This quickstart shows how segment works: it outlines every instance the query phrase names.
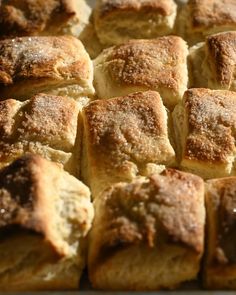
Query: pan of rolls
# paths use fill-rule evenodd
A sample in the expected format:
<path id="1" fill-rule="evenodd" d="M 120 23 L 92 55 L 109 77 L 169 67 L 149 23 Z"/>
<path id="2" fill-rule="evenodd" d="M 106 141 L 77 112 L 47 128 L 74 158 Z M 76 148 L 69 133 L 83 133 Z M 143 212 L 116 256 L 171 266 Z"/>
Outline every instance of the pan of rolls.
<path id="1" fill-rule="evenodd" d="M 98 0 L 94 1 L 76 0 L 0 0 L 0 291 L 83 290 L 83 277 L 88 277 L 91 290 L 116 291 L 149 291 L 183 289 L 186 283 L 194 281 L 194 290 L 236 290 L 236 0 Z"/>

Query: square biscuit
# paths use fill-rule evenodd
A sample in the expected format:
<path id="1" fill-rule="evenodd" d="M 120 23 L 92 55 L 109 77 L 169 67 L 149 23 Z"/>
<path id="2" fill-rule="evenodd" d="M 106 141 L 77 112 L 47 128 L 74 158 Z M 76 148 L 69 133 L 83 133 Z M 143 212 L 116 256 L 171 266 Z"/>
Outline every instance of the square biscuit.
<path id="1" fill-rule="evenodd" d="M 18 157 L 26 153 L 34 153 L 39 154 L 48 159 L 63 164 L 64 168 L 73 174 L 79 175 L 80 159 L 81 130 L 82 126 L 80 116 L 80 110 L 77 103 L 72 98 L 56 96 L 45 94 L 39 94 L 24 102 L 22 102 L 12 99 L 5 100 L 0 102 L 0 166 L 4 166 L 8 164 Z"/>
<path id="2" fill-rule="evenodd" d="M 94 13 L 95 21 L 95 28 L 99 39 L 102 44 L 109 46 L 119 44 L 127 41 L 131 39 L 148 39 L 166 35 L 173 33 L 174 29 L 175 19 L 177 11 L 177 4 L 172 0 L 127 0 L 97 0 Z"/>
<path id="3" fill-rule="evenodd" d="M 88 22 L 91 10 L 84 0 L 46 0 L 48 1 L 40 0 L 35 1 L 27 0 L 12 0 L 10 1 L 1 1 L 0 6 L 0 39 L 6 39 L 23 36 L 48 35 L 57 35 L 70 34 L 76 36 L 78 36 Z"/>
<path id="4" fill-rule="evenodd" d="M 179 37 L 175 36 L 169 36 L 150 40 L 132 40 L 124 44 L 115 46 L 104 50 L 94 61 L 94 84 L 98 98 L 108 98 L 126 95 L 138 91 L 145 91 L 149 90 L 158 91 L 163 99 L 164 104 L 169 108 L 173 108 L 182 98 L 183 93 L 187 88 L 188 80 L 187 61 L 188 49 L 185 41 Z"/>
<path id="5" fill-rule="evenodd" d="M 150 91 L 131 94 L 127 96 L 115 98 L 107 100 L 96 100 L 83 109 L 82 113 L 84 125 L 84 135 L 82 163 L 82 175 L 83 179 L 91 188 L 91 190 L 94 198 L 111 183 L 115 183 L 121 181 L 130 181 L 138 175 L 145 175 L 160 169 L 165 165 L 171 166 L 175 164 L 175 152 L 170 142 L 170 138 L 167 113 L 165 109 L 158 93 Z"/>
<path id="6" fill-rule="evenodd" d="M 77 289 L 82 272 L 85 265 L 85 239 L 91 227 L 94 213 L 93 206 L 90 200 L 90 191 L 85 185 L 58 166 L 36 155 L 29 155 L 18 159 L 10 165 L 0 171 L 0 204 L 1 208 L 0 221 L 0 287 L 1 291 L 23 291 Z"/>
<path id="7" fill-rule="evenodd" d="M 146 178 L 135 179 L 130 183 L 117 183 L 106 190 L 94 201 L 95 217 L 90 236 L 88 267 L 90 280 L 94 288 L 103 290 L 136 291 L 147 291 L 165 289 L 174 289 L 184 282 L 189 280 L 196 279 L 200 268 L 200 262 L 204 248 L 204 232 L 205 218 L 204 195 L 204 182 L 200 177 L 172 169 L 167 169 L 160 174 L 154 174 Z"/>
<path id="8" fill-rule="evenodd" d="M 207 226 L 206 254 L 204 261 L 204 270 L 203 275 L 204 287 L 208 289 L 223 290 L 236 290 L 236 241 L 235 237 L 236 229 L 236 219 L 235 215 L 236 213 L 235 209 L 236 199 L 236 177 L 228 177 L 226 178 L 216 179 L 207 181 L 206 186 L 206 196 Z"/>
<path id="9" fill-rule="evenodd" d="M 25 37 L 13 39 L 9 39 L 0 41 L 0 88 L 1 98 L 15 98 L 23 100 L 28 98 L 35 94 L 41 92 L 59 95 L 65 95 L 70 96 L 83 103 L 85 97 L 94 95 L 94 89 L 92 84 L 93 78 L 93 66 L 88 54 L 79 40 L 71 36 L 52 37 Z"/>
<path id="10" fill-rule="evenodd" d="M 204 41 L 206 36 L 217 33 L 225 31 L 236 30 L 236 4 L 235 0 L 189 0 L 187 4 L 183 6 L 182 10 L 179 15 L 178 20 L 178 33 L 192 45 L 198 43 L 196 42 Z"/>
<path id="11" fill-rule="evenodd" d="M 235 141 L 236 139 L 236 93 L 224 90 L 213 90 L 201 88 L 195 88 L 187 90 L 182 101 L 175 109 L 173 113 L 178 159 L 182 169 L 195 173 L 206 179 L 221 177 L 232 175 L 236 175 L 235 157 L 236 151 Z"/>
<path id="12" fill-rule="evenodd" d="M 190 84 L 191 87 L 204 87 L 212 89 L 222 89 L 227 90 L 236 91 L 236 78 L 235 74 L 236 64 L 236 31 L 226 32 L 220 33 L 207 37 L 205 42 L 198 44 L 190 49 L 190 53 L 189 58 L 191 68 L 192 76 L 192 80 Z"/>

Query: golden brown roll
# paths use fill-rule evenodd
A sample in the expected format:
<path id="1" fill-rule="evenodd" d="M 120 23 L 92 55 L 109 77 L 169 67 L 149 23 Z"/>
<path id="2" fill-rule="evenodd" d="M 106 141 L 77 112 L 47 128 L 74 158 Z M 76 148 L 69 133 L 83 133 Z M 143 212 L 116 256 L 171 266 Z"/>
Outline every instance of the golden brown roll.
<path id="1" fill-rule="evenodd" d="M 62 164 L 66 170 L 73 174 L 78 175 L 80 166 L 80 151 L 82 122 L 81 122 L 78 104 L 74 100 L 67 97 L 63 97 L 43 94 L 38 94 L 29 100 L 22 102 L 11 99 L 0 101 L 0 167 L 8 164 L 18 157 L 26 153 L 34 153 L 39 154 L 45 158 Z"/>
<path id="2" fill-rule="evenodd" d="M 35 1 L 29 0 L 16 0 L 4 1 L 4 0 L 0 2 L 0 39 L 6 38 L 10 38 L 18 36 L 50 35 L 71 34 L 75 36 L 78 36 L 88 22 L 91 9 L 84 0 L 40 0 Z"/>
<path id="3" fill-rule="evenodd" d="M 231 289 L 236 290 L 236 241 L 235 237 L 236 229 L 236 177 L 224 178 L 211 180 L 206 183 L 206 196 L 207 222 L 207 230 L 206 253 L 204 263 L 204 270 L 203 279 L 206 288 L 222 290 Z"/>
<path id="4" fill-rule="evenodd" d="M 59 37 L 26 37 L 13 39 L 9 39 L 0 41 L 0 92 L 1 98 L 15 98 L 23 100 L 28 98 L 33 95 L 40 92 L 46 92 L 57 95 L 65 95 L 70 96 L 84 104 L 85 97 L 93 95 L 94 91 L 92 83 L 93 77 L 93 66 L 88 54 L 79 40 L 71 36 L 61 36 Z"/>
<path id="5" fill-rule="evenodd" d="M 121 181 L 129 181 L 138 175 L 146 175 L 154 171 L 158 171 L 163 168 L 163 165 L 175 165 L 175 153 L 170 142 L 168 126 L 168 119 L 167 114 L 160 97 L 158 93 L 150 91 L 149 92 L 135 93 L 127 96 L 115 98 L 107 100 L 96 100 L 83 109 L 82 113 L 84 125 L 83 151 L 81 171 L 84 180 L 91 188 L 92 193 L 94 198 L 101 191 L 111 184 Z"/>
<path id="6" fill-rule="evenodd" d="M 206 36 L 220 32 L 234 30 L 236 29 L 236 0 L 189 0 L 187 4 L 183 6 L 183 8 L 178 19 L 178 33 L 182 36 L 191 44 L 196 44 L 197 42 L 204 41 Z"/>
<path id="7" fill-rule="evenodd" d="M 236 148 L 235 143 L 236 139 L 236 135 L 235 131 L 236 127 L 236 93 L 224 90 L 212 90 L 200 88 L 186 90 L 183 101 L 175 108 L 173 115 L 177 148 L 177 152 L 181 168 L 185 170 L 190 171 L 208 179 L 232 175 L 236 175 L 235 156 Z"/>
<path id="8" fill-rule="evenodd" d="M 132 40 L 124 44 L 112 47 L 105 50 L 94 60 L 94 84 L 98 97 L 103 99 L 108 98 L 125 95 L 138 91 L 142 91 L 151 90 L 158 91 L 163 99 L 164 104 L 169 108 L 173 108 L 182 98 L 183 93 L 187 88 L 188 79 L 187 66 L 187 59 L 188 49 L 185 41 L 179 37 L 175 36 L 170 36 L 149 40 Z"/>
<path id="9" fill-rule="evenodd" d="M 65 172 L 57 165 L 35 155 L 22 157 L 4 169 L 0 170 L 0 244 L 0 290 L 10 291 L 49 290 L 57 289 L 61 290 L 78 288 L 81 273 L 85 263 L 85 238 L 91 226 L 93 215 L 93 207 L 91 202 L 89 189 L 77 179 Z"/>
<path id="10" fill-rule="evenodd" d="M 140 38 L 148 39 L 169 34 L 173 32 L 174 28 L 177 6 L 173 0 L 141 0 L 97 0 L 95 8 L 95 27 L 98 37 L 102 44 L 108 46 L 122 43 L 131 39 L 142 39 Z"/>
<path id="11" fill-rule="evenodd" d="M 191 87 L 207 87 L 213 89 L 222 89 L 236 91 L 236 78 L 234 73 L 236 64 L 236 31 L 231 31 L 227 32 L 220 33 L 210 36 L 206 40 L 206 42 L 198 44 L 190 49 L 190 54 L 189 58 L 192 71 L 192 78 Z"/>
<path id="12" fill-rule="evenodd" d="M 147 178 L 139 178 L 130 183 L 118 183 L 103 192 L 95 201 L 95 218 L 90 236 L 89 253 L 89 276 L 94 288 L 106 290 L 148 290 L 171 289 L 178 287 L 181 283 L 196 278 L 200 267 L 200 260 L 203 253 L 205 215 L 204 200 L 204 181 L 197 176 L 171 169 L 167 169 L 161 175 L 155 174 Z"/>

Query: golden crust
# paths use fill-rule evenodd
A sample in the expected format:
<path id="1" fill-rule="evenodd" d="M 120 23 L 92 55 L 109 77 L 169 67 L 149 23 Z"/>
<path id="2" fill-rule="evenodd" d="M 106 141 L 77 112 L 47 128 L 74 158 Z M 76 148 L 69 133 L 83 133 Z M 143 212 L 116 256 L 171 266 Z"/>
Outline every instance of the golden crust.
<path id="1" fill-rule="evenodd" d="M 207 57 L 209 61 L 211 70 L 216 84 L 219 88 L 230 89 L 230 88 L 235 80 L 236 50 L 235 46 L 236 38 L 236 32 L 228 32 L 222 33 L 208 37 L 206 41 L 207 51 Z"/>
<path id="2" fill-rule="evenodd" d="M 175 36 L 170 36 L 149 40 L 133 40 L 121 45 L 116 46 L 105 50 L 94 60 L 95 74 L 94 82 L 97 93 L 100 98 L 110 98 L 121 94 L 120 92 L 127 92 L 121 95 L 132 93 L 134 88 L 136 91 L 153 90 L 159 91 L 164 100 L 164 104 L 170 106 L 177 103 L 175 102 L 182 97 L 182 93 L 187 87 L 187 76 L 186 65 L 187 47 L 185 41 L 179 37 Z M 101 79 L 107 79 L 111 85 L 104 89 Z M 175 97 L 174 101 L 171 101 L 170 97 Z M 122 90 L 115 89 L 119 87 Z M 112 89 L 109 92 L 109 87 Z M 105 74 L 106 76 L 100 76 Z"/>
<path id="3" fill-rule="evenodd" d="M 150 11 L 153 12 L 155 11 L 164 16 L 167 16 L 173 13 L 175 9 L 175 3 L 171 0 L 163 0 L 159 1 L 151 0 L 141 0 L 143 1 L 131 0 L 99 0 L 101 1 L 97 1 L 97 9 L 99 13 L 99 17 L 102 18 L 119 11 L 129 11 L 140 12 L 138 11 L 143 10 L 146 12 Z"/>
<path id="4" fill-rule="evenodd" d="M 0 193 L 1 213 L 0 225 L 1 229 L 12 226 L 18 226 L 23 229 L 33 231 L 46 237 L 46 238 L 53 246 L 56 241 L 53 241 L 48 235 L 47 229 L 50 219 L 50 213 L 51 205 L 48 204 L 52 201 L 50 197 L 55 194 L 54 182 L 47 181 L 47 186 L 45 186 L 45 179 L 51 179 L 53 174 L 54 179 L 57 179 L 61 171 L 55 164 L 50 163 L 35 155 L 31 156 L 26 156 L 14 162 L 14 163 L 0 171 Z M 63 254 L 58 251 L 59 257 Z M 59 248 L 55 249 L 56 252 Z"/>
<path id="5" fill-rule="evenodd" d="M 0 123 L 1 137 L 2 141 L 9 142 L 20 140 L 38 141 L 44 144 L 47 144 L 53 148 L 57 148 L 66 152 L 71 150 L 74 146 L 77 132 L 77 125 L 79 109 L 75 101 L 68 98 L 43 94 L 39 94 L 24 103 L 19 102 L 11 99 L 0 102 Z"/>
<path id="6" fill-rule="evenodd" d="M 2 97 L 26 97 L 43 90 L 49 90 L 54 87 L 54 88 L 76 84 L 82 88 L 81 94 L 85 94 L 89 90 L 87 85 L 92 78 L 91 62 L 81 42 L 72 36 L 62 36 L 58 37 L 26 37 L 0 41 L 0 89 Z"/>
<path id="7" fill-rule="evenodd" d="M 26 0 L 22 2 L 21 0 L 15 1 L 1 1 L 0 6 L 0 38 L 8 38 L 18 36 L 35 35 L 39 35 L 44 33 L 50 35 L 58 33 L 70 22 L 74 20 L 77 14 L 76 11 L 76 4 L 74 0 L 65 0 L 61 1 L 55 0 L 49 0 L 45 2 L 44 0 L 40 0 L 34 1 Z"/>
<path id="8" fill-rule="evenodd" d="M 197 176 L 171 169 L 167 169 L 161 174 L 154 174 L 146 178 L 138 178 L 129 183 L 117 183 L 106 190 L 94 201 L 95 211 L 95 219 L 90 238 L 89 259 L 89 274 L 94 286 L 104 289 L 133 290 L 151 289 L 171 288 L 173 283 L 167 267 L 173 267 L 173 271 L 181 274 L 175 284 L 185 281 L 189 274 L 185 273 L 168 262 L 162 264 L 163 258 L 161 253 L 177 258 L 180 250 L 183 250 L 180 267 L 184 265 L 182 260 L 192 254 L 190 264 L 194 269 L 191 278 L 195 277 L 199 267 L 199 262 L 203 252 L 205 215 L 204 200 L 204 181 Z M 138 284 L 133 275 L 146 274 L 142 268 L 143 264 L 154 272 L 149 280 L 151 287 L 142 281 L 142 276 L 139 278 L 143 284 Z M 132 275 L 123 284 L 121 280 L 128 268 Z M 159 281 L 157 277 L 159 273 L 168 275 L 164 282 Z M 113 276 L 104 275 L 104 271 L 109 269 Z M 120 270 L 125 262 L 121 259 L 125 259 L 126 269 Z M 154 258 L 156 268 L 150 267 Z M 158 268 L 159 264 L 165 269 L 160 272 Z M 170 249 L 174 247 L 166 254 L 163 249 Z M 153 253 L 150 262 L 148 253 Z M 139 252 L 138 257 L 133 256 L 135 252 Z M 188 263 L 185 259 L 185 266 L 188 270 Z M 113 277 L 117 272 L 118 279 Z M 138 264 L 133 263 L 133 259 Z M 139 269 L 138 273 L 135 268 Z M 152 280 L 156 279 L 157 283 Z"/>
<path id="9" fill-rule="evenodd" d="M 208 227 L 207 254 L 205 262 L 205 274 L 204 279 L 206 287 L 213 289 L 235 289 L 235 272 L 236 254 L 235 250 L 236 242 L 235 238 L 236 226 L 235 210 L 236 198 L 236 177 L 224 178 L 211 180 L 206 183 L 206 194 L 208 218 Z"/>
<path id="10" fill-rule="evenodd" d="M 191 17 L 190 18 L 193 29 L 198 31 L 216 26 L 223 26 L 236 25 L 236 4 L 235 0 L 189 0 L 188 4 L 190 8 L 190 13 Z"/>
<path id="11" fill-rule="evenodd" d="M 143 170 L 148 163 L 161 164 L 173 164 L 175 160 L 174 151 L 169 141 L 167 123 L 167 115 L 159 94 L 155 92 L 150 91 L 148 92 L 136 93 L 123 97 L 115 98 L 108 100 L 99 100 L 92 102 L 89 106 L 85 107 L 83 112 L 85 131 L 85 148 L 87 151 L 88 164 L 91 175 L 90 183 L 93 188 L 99 184 L 95 183 L 103 180 L 107 187 L 110 181 L 113 182 L 130 179 L 137 173 Z"/>
<path id="12" fill-rule="evenodd" d="M 17 157 L 27 152 L 37 152 L 37 150 L 52 149 L 51 153 L 48 157 L 53 160 L 53 153 L 64 153 L 64 157 L 68 158 L 76 151 L 79 155 L 80 145 L 79 147 L 80 142 L 76 138 L 81 129 L 78 121 L 79 111 L 79 107 L 75 101 L 66 97 L 62 97 L 43 94 L 39 94 L 23 103 L 12 99 L 6 100 L 0 102 L 0 134 L 1 138 L 0 143 L 0 165 L 10 162 Z M 65 165 L 59 154 L 57 162 L 61 162 Z"/>
<path id="13" fill-rule="evenodd" d="M 183 104 L 188 117 L 189 133 L 186 142 L 184 157 L 193 160 L 215 162 L 227 162 L 230 155 L 234 154 L 235 148 L 235 138 L 233 130 L 236 128 L 236 116 L 235 112 L 236 104 L 236 93 L 228 91 L 219 90 L 197 89 L 197 88 L 186 91 Z"/>
<path id="14" fill-rule="evenodd" d="M 136 180 L 129 184 L 117 184 L 103 193 L 99 198 L 103 198 L 106 214 L 102 220 L 104 229 L 104 233 L 102 248 L 105 254 L 109 248 L 119 249 L 119 246 L 123 247 L 133 244 L 145 243 L 150 247 L 157 246 L 159 239 L 166 239 L 166 243 L 179 243 L 191 248 L 200 254 L 203 250 L 203 229 L 202 218 L 199 218 L 199 204 L 203 202 L 203 198 L 204 184 L 202 179 L 197 176 L 171 169 L 167 169 L 161 175 L 155 174 L 147 178 L 147 180 Z M 162 230 L 162 236 L 158 235 Z"/>

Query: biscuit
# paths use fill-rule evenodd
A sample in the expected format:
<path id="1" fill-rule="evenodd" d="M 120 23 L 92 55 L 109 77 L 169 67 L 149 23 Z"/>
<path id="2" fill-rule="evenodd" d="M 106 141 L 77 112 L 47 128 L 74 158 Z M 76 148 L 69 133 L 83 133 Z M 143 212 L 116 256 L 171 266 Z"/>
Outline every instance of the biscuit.
<path id="1" fill-rule="evenodd" d="M 79 175 L 80 165 L 80 151 L 82 123 L 80 117 L 80 111 L 78 105 L 74 100 L 67 97 L 62 97 L 44 94 L 38 94 L 29 100 L 22 102 L 11 99 L 0 101 L 0 166 L 4 166 L 10 163 L 18 157 L 26 153 L 34 153 L 39 154 L 45 158 L 62 164 L 66 170 L 75 175 Z"/>
<path id="2" fill-rule="evenodd" d="M 155 174 L 149 177 L 136 179 L 130 183 L 118 183 L 104 191 L 94 202 L 95 210 L 95 218 L 90 236 L 88 269 L 90 279 L 94 288 L 105 290 L 145 290 L 174 289 L 183 282 L 196 278 L 200 268 L 200 260 L 203 253 L 205 216 L 204 199 L 204 181 L 197 176 L 171 169 L 167 169 L 161 175 Z"/>
<path id="3" fill-rule="evenodd" d="M 176 107 L 173 113 L 173 119 L 174 121 L 178 160 L 179 160 L 181 169 L 187 170 L 207 179 L 227 176 L 232 175 L 236 175 L 235 156 L 236 148 L 235 144 L 236 136 L 235 132 L 236 122 L 236 93 L 231 91 L 221 90 L 213 90 L 201 88 L 190 89 L 185 93 L 183 101 Z"/>
<path id="4" fill-rule="evenodd" d="M 27 0 L 13 0 L 7 1 L 3 0 L 0 4 L 0 39 L 24 36 L 55 35 L 71 34 L 78 37 L 85 26 L 88 22 L 91 10 L 84 0 L 46 0 L 48 1 L 40 0 L 35 1 Z"/>
<path id="5" fill-rule="evenodd" d="M 78 289 L 80 277 L 85 264 L 85 240 L 93 219 L 93 207 L 90 201 L 90 193 L 88 188 L 78 180 L 53 163 L 46 160 L 37 155 L 29 155 L 19 159 L 0 171 L 0 204 L 1 208 L 0 221 L 0 236 L 1 240 L 0 249 L 0 289 L 7 291 L 56 290 L 69 289 Z"/>
<path id="6" fill-rule="evenodd" d="M 175 153 L 170 141 L 170 134 L 171 130 L 169 130 L 167 113 L 157 92 L 149 91 L 148 92 L 136 93 L 127 96 L 115 98 L 107 100 L 96 100 L 83 109 L 82 113 L 84 125 L 83 153 L 81 166 L 82 178 L 90 187 L 94 198 L 110 184 L 122 181 L 130 181 L 138 175 L 145 175 L 163 169 L 163 165 L 171 166 L 175 164 Z"/>
<path id="7" fill-rule="evenodd" d="M 72 36 L 61 36 L 59 37 L 25 37 L 13 39 L 9 39 L 0 41 L 0 88 L 1 98 L 15 98 L 23 100 L 28 98 L 35 94 L 41 92 L 59 95 L 66 95 L 84 103 L 85 97 L 94 95 L 94 89 L 92 84 L 93 78 L 93 66 L 88 54 L 85 50 L 81 42 Z"/>
<path id="8" fill-rule="evenodd" d="M 150 40 L 132 40 L 124 44 L 105 49 L 94 61 L 94 84 L 98 98 L 108 98 L 126 95 L 138 91 L 144 91 L 149 90 L 158 91 L 163 99 L 164 104 L 171 109 L 181 100 L 184 92 L 187 88 L 188 80 L 187 61 L 188 49 L 185 41 L 179 37 L 175 36 L 169 36 Z"/>

